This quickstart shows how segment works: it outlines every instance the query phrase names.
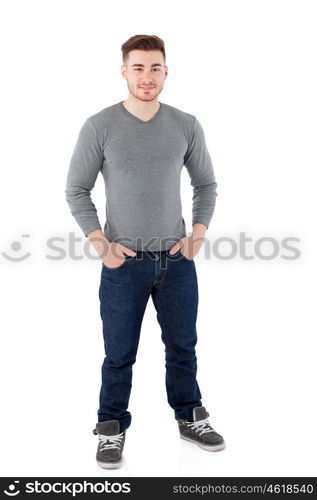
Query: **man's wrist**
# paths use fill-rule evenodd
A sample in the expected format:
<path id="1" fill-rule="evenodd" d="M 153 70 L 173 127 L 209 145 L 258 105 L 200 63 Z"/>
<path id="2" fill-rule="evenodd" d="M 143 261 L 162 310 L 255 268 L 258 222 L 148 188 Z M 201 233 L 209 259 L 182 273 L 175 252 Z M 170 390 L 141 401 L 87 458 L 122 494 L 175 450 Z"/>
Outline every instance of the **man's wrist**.
<path id="1" fill-rule="evenodd" d="M 192 235 L 194 239 L 199 238 L 204 238 L 207 227 L 205 224 L 201 223 L 195 223 L 193 226 L 193 228 Z"/>
<path id="2" fill-rule="evenodd" d="M 90 240 L 101 259 L 102 259 L 107 255 L 110 244 L 109 240 L 106 238 L 102 230 L 98 229 L 96 230 L 91 232 L 87 234 L 87 236 Z"/>

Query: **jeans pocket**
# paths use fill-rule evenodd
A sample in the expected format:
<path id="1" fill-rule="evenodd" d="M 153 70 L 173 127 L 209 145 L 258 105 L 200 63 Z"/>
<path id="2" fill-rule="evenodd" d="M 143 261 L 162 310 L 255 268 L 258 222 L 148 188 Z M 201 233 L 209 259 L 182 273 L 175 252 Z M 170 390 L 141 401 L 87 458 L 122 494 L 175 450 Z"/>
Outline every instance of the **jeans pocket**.
<path id="1" fill-rule="evenodd" d="M 107 266 L 102 262 L 102 267 L 107 270 L 114 271 L 118 269 L 120 269 L 125 266 L 126 263 L 131 261 L 135 259 L 137 257 L 135 256 L 131 256 L 125 255 L 125 257 L 121 265 L 115 267 L 111 267 Z"/>
<path id="2" fill-rule="evenodd" d="M 166 253 L 166 254 L 168 258 L 169 259 L 174 260 L 172 259 L 177 260 L 179 260 L 181 256 L 179 249 L 175 254 L 170 254 L 168 250 Z"/>
<path id="3" fill-rule="evenodd" d="M 179 249 L 179 254 L 181 255 L 183 259 L 189 262 L 194 262 L 194 259 L 191 259 L 187 258 Z"/>

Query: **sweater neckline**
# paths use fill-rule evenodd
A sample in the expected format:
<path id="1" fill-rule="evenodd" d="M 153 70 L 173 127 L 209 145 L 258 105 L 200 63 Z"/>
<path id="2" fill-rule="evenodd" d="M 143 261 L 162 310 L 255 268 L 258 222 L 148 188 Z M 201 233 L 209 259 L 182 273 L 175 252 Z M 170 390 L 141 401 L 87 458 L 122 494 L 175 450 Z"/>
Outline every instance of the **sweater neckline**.
<path id="1" fill-rule="evenodd" d="M 125 114 L 133 119 L 138 122 L 145 125 L 148 124 L 152 123 L 161 113 L 162 112 L 163 104 L 159 101 L 158 101 L 160 105 L 158 110 L 150 120 L 145 121 L 139 118 L 135 115 L 126 109 L 126 108 L 123 103 L 125 101 L 121 101 L 120 103 L 120 107 Z"/>

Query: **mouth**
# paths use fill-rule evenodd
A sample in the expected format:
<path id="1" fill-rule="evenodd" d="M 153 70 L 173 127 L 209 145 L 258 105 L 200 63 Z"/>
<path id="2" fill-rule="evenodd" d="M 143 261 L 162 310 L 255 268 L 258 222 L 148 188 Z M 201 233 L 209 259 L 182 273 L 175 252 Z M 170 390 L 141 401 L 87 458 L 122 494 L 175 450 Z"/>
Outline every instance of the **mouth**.
<path id="1" fill-rule="evenodd" d="M 155 88 L 156 87 L 140 87 L 141 89 L 146 90 L 151 90 Z"/>

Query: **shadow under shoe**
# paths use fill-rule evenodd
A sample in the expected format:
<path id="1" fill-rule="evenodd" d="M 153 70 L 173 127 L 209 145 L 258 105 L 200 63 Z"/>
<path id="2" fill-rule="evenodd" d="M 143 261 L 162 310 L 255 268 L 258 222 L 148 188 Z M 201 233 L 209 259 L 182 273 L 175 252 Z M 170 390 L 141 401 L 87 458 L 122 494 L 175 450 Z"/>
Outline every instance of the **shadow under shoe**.
<path id="1" fill-rule="evenodd" d="M 193 442 L 203 449 L 210 451 L 219 451 L 225 448 L 225 443 L 223 437 L 212 428 L 208 420 L 209 414 L 203 406 L 193 408 L 193 422 L 188 422 L 184 420 L 178 420 L 178 424 L 181 438 L 185 440 Z"/>
<path id="2" fill-rule="evenodd" d="M 125 439 L 126 430 L 120 433 L 120 424 L 118 420 L 109 420 L 111 421 L 98 422 L 95 429 L 93 429 L 93 433 L 99 437 L 98 450 L 97 448 L 96 459 L 97 463 L 101 468 L 112 469 L 119 468 L 123 462 L 123 457 L 122 455 Z"/>

